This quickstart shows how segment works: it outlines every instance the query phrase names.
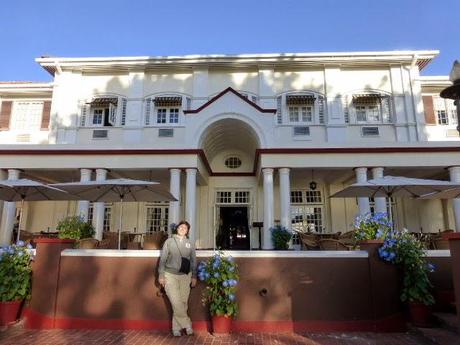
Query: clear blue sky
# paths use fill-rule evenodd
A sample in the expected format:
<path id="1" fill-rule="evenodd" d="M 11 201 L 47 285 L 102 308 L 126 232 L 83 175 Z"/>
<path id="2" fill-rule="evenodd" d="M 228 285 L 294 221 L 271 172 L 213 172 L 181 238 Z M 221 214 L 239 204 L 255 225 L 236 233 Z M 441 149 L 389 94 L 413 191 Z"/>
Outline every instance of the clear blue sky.
<path id="1" fill-rule="evenodd" d="M 422 75 L 448 75 L 454 59 L 460 59 L 460 0 L 350 0 L 346 1 L 332 0 L 301 1 L 285 0 L 234 0 L 230 1 L 170 0 L 157 1 L 137 0 L 62 0 L 58 1 L 44 0 L 36 1 L 16 0 L 3 2 L 0 11 L 0 81 L 17 80 L 48 81 L 52 78 L 34 62 L 35 58 L 44 55 L 65 57 L 98 56 L 174 55 L 197 54 L 279 53 L 422 49 L 438 49 L 442 53 L 423 71 Z"/>

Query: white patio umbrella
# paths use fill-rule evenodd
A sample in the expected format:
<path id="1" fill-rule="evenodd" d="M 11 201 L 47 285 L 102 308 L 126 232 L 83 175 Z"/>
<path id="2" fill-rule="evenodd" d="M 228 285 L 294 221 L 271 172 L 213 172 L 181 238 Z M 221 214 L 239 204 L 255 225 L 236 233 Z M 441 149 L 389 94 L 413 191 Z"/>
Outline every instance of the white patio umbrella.
<path id="1" fill-rule="evenodd" d="M 8 201 L 10 202 L 21 201 L 21 210 L 17 235 L 17 241 L 19 241 L 20 233 L 20 227 L 22 222 L 24 201 L 33 201 L 56 200 L 77 200 L 78 198 L 64 191 L 36 181 L 28 179 L 20 179 L 16 180 L 4 180 L 0 181 L 0 200 Z"/>
<path id="2" fill-rule="evenodd" d="M 120 226 L 118 230 L 118 249 L 120 249 L 122 221 L 123 219 L 123 202 L 158 201 L 178 201 L 168 191 L 164 190 L 160 187 L 158 182 L 128 179 L 120 178 L 122 179 L 109 179 L 101 181 L 88 181 L 53 184 L 52 186 L 66 191 L 76 196 L 80 199 L 95 202 L 121 202 L 120 217 Z"/>
<path id="3" fill-rule="evenodd" d="M 420 196 L 419 199 L 453 199 L 460 198 L 460 186 L 456 185 L 458 186 L 452 188 L 437 192 L 434 192 Z"/>
<path id="4" fill-rule="evenodd" d="M 389 198 L 394 197 L 408 197 L 417 198 L 423 195 L 444 190 L 458 186 L 458 185 L 448 181 L 444 181 L 427 179 L 422 179 L 394 176 L 388 176 L 390 175 L 380 178 L 372 179 L 365 182 L 357 183 L 353 184 L 330 196 L 335 198 L 342 197 L 385 197 Z M 392 219 L 392 211 L 390 206 L 389 213 L 389 218 Z"/>

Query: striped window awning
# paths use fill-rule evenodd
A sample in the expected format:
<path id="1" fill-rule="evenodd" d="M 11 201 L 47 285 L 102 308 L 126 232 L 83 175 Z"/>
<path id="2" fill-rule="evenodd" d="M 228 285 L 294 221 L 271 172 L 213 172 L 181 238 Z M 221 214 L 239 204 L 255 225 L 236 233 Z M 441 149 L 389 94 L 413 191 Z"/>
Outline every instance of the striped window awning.
<path id="1" fill-rule="evenodd" d="M 164 96 L 162 97 L 155 97 L 153 101 L 156 107 L 160 106 L 167 106 L 165 107 L 172 106 L 176 106 L 180 107 L 182 104 L 182 97 L 178 96 Z"/>
<path id="2" fill-rule="evenodd" d="M 110 104 L 112 104 L 116 106 L 118 102 L 118 98 L 114 97 L 102 97 L 98 98 L 94 98 L 91 102 L 87 103 L 91 105 L 91 106 L 98 107 L 107 106 Z"/>
<path id="3" fill-rule="evenodd" d="M 287 95 L 286 98 L 286 104 L 289 105 L 310 105 L 314 104 L 315 100 L 315 97 L 312 95 Z"/>
<path id="4" fill-rule="evenodd" d="M 375 104 L 380 102 L 380 101 L 384 96 L 380 94 L 374 93 L 368 93 L 364 94 L 354 94 L 352 100 L 353 104 Z"/>

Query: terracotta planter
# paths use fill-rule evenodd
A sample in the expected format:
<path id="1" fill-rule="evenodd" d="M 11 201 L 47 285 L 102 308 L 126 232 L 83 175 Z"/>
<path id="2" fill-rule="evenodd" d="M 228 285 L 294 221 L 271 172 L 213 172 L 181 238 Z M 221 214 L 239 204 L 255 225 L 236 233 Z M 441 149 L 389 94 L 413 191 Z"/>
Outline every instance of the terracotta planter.
<path id="1" fill-rule="evenodd" d="M 4 326 L 14 322 L 18 319 L 19 312 L 22 302 L 23 301 L 12 301 L 10 302 L 0 302 L 0 326 Z"/>
<path id="2" fill-rule="evenodd" d="M 411 320 L 413 325 L 417 327 L 431 327 L 431 308 L 428 306 L 422 303 L 416 302 L 410 302 L 409 305 L 409 309 Z"/>
<path id="3" fill-rule="evenodd" d="M 232 318 L 227 316 L 219 316 L 216 315 L 212 316 L 212 322 L 213 334 L 229 334 L 231 330 L 231 326 Z"/>

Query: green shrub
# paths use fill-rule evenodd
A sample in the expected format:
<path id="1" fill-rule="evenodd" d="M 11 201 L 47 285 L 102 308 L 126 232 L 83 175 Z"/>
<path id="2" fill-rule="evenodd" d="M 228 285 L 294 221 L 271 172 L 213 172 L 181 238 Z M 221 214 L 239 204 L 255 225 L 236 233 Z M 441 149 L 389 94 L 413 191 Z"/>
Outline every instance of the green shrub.
<path id="1" fill-rule="evenodd" d="M 278 225 L 270 229 L 271 232 L 272 242 L 275 250 L 285 250 L 289 249 L 289 241 L 290 241 L 292 237 L 292 233 L 284 227 Z"/>
<path id="2" fill-rule="evenodd" d="M 0 302 L 20 301 L 30 297 L 31 281 L 31 262 L 32 258 L 30 249 L 33 248 L 29 245 L 25 246 L 24 241 L 19 241 L 17 245 L 9 245 L 11 246 L 0 247 Z"/>
<path id="3" fill-rule="evenodd" d="M 90 222 L 86 222 L 82 217 L 76 216 L 70 216 L 65 218 L 58 223 L 57 228 L 59 234 L 59 238 L 64 239 L 77 239 L 75 240 L 86 238 L 90 238 L 94 236 L 95 232 L 94 228 Z"/>

